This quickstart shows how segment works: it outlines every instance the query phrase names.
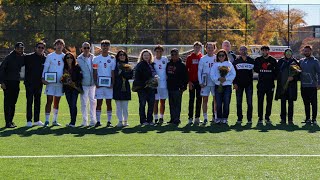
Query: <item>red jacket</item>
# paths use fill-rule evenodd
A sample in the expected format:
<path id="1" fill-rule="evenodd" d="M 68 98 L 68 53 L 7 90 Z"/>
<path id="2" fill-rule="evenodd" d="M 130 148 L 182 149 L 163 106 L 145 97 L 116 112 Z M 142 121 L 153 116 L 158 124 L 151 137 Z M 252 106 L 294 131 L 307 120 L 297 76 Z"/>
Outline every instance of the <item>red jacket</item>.
<path id="1" fill-rule="evenodd" d="M 202 56 L 202 55 L 200 52 L 197 56 L 195 53 L 190 54 L 187 58 L 186 62 L 186 66 L 188 71 L 189 81 L 193 82 L 198 81 L 198 66 L 200 59 Z"/>

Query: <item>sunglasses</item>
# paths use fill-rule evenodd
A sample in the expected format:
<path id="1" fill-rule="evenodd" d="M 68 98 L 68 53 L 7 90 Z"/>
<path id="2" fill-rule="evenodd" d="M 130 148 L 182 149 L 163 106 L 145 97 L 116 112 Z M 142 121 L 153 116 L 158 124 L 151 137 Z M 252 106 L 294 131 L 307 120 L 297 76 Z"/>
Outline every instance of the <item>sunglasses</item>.
<path id="1" fill-rule="evenodd" d="M 219 54 L 218 57 L 225 57 L 225 55 L 223 54 Z"/>
<path id="2" fill-rule="evenodd" d="M 172 53 L 171 56 L 177 56 L 179 54 L 176 53 Z"/>
<path id="3" fill-rule="evenodd" d="M 44 47 L 40 46 L 36 47 L 39 49 L 44 49 Z"/>
<path id="4" fill-rule="evenodd" d="M 73 58 L 69 56 L 67 57 L 65 58 L 67 59 L 73 59 Z"/>
<path id="5" fill-rule="evenodd" d="M 83 47 L 83 49 L 90 49 L 90 47 Z"/>

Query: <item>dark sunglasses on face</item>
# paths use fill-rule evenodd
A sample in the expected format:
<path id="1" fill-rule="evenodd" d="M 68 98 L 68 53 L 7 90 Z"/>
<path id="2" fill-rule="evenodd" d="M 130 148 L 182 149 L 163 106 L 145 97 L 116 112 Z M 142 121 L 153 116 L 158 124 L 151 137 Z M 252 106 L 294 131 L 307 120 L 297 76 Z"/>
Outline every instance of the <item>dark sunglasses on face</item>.
<path id="1" fill-rule="evenodd" d="M 65 58 L 67 59 L 73 59 L 73 58 L 69 56 L 67 57 Z"/>
<path id="2" fill-rule="evenodd" d="M 173 54 L 170 55 L 172 56 L 177 56 L 178 54 L 177 53 L 173 53 Z"/>
<path id="3" fill-rule="evenodd" d="M 40 46 L 36 47 L 39 49 L 44 49 L 44 47 Z"/>
<path id="4" fill-rule="evenodd" d="M 218 57 L 225 57 L 225 55 L 223 54 L 219 54 Z"/>
<path id="5" fill-rule="evenodd" d="M 90 49 L 90 47 L 83 47 L 83 49 Z"/>

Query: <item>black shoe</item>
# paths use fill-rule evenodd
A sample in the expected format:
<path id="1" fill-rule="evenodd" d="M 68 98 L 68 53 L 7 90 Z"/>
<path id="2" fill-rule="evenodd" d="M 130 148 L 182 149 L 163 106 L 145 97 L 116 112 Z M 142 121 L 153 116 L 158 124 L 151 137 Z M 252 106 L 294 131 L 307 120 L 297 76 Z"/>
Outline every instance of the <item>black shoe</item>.
<path id="1" fill-rule="evenodd" d="M 265 119 L 265 123 L 268 124 L 272 124 L 271 120 L 269 119 Z"/>
<path id="2" fill-rule="evenodd" d="M 308 125 L 311 125 L 311 121 L 312 120 L 308 119 L 303 122 L 301 123 L 304 123 Z"/>
<path id="3" fill-rule="evenodd" d="M 156 119 L 155 120 L 155 124 L 158 124 L 158 121 L 160 120 Z"/>
<path id="4" fill-rule="evenodd" d="M 15 128 L 16 126 L 12 124 L 8 124 L 4 127 L 9 128 Z"/>
<path id="5" fill-rule="evenodd" d="M 98 121 L 95 125 L 95 127 L 97 127 L 101 126 L 101 123 Z"/>
<path id="6" fill-rule="evenodd" d="M 14 122 L 10 123 L 15 127 L 17 127 Z"/>
<path id="7" fill-rule="evenodd" d="M 113 127 L 112 123 L 108 121 L 107 123 L 107 127 Z"/>
<path id="8" fill-rule="evenodd" d="M 178 125 L 182 122 L 179 120 L 172 123 L 175 124 L 173 125 L 180 126 Z"/>
<path id="9" fill-rule="evenodd" d="M 293 126 L 294 125 L 293 121 L 289 121 L 288 124 L 289 125 Z"/>
<path id="10" fill-rule="evenodd" d="M 317 121 L 314 119 L 313 118 L 312 123 L 313 125 L 317 125 Z"/>
<path id="11" fill-rule="evenodd" d="M 171 120 L 166 123 L 170 124 L 173 123 L 173 120 Z"/>
<path id="12" fill-rule="evenodd" d="M 263 120 L 261 119 L 259 119 L 257 125 L 263 125 Z"/>
<path id="13" fill-rule="evenodd" d="M 285 120 L 281 120 L 280 123 L 282 125 L 286 125 L 286 121 Z"/>
<path id="14" fill-rule="evenodd" d="M 162 117 L 161 119 L 160 117 L 158 125 L 159 124 L 163 124 L 164 121 Z"/>

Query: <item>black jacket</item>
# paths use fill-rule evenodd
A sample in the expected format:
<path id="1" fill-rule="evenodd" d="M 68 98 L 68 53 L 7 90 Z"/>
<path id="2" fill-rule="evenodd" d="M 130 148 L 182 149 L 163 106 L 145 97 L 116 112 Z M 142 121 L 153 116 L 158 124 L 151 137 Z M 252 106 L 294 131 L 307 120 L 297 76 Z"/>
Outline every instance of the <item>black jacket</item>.
<path id="1" fill-rule="evenodd" d="M 276 80 L 278 72 L 278 67 L 276 59 L 274 57 L 270 56 L 266 59 L 262 56 L 259 57 L 255 59 L 254 71 L 259 74 L 258 78 L 258 82 L 257 87 L 260 88 L 274 88 L 274 80 Z"/>
<path id="2" fill-rule="evenodd" d="M 78 65 L 76 65 L 71 73 L 71 78 L 74 83 L 75 81 L 76 87 L 77 87 L 81 89 L 82 90 L 83 90 L 82 85 L 82 78 L 83 78 L 80 66 Z M 68 85 L 63 85 L 63 92 L 70 91 L 77 91 L 77 90 Z"/>
<path id="3" fill-rule="evenodd" d="M 41 55 L 41 56 L 34 52 L 35 53 L 26 54 L 24 63 L 25 65 L 25 75 L 24 82 L 26 86 L 38 87 L 42 87 L 42 79 L 43 65 L 46 59 L 46 57 L 45 55 Z"/>
<path id="4" fill-rule="evenodd" d="M 253 84 L 253 76 L 254 60 L 250 57 L 248 55 L 246 61 L 243 60 L 241 56 L 240 55 L 233 63 L 234 67 L 236 71 L 236 76 L 233 82 L 233 84 L 235 84 L 240 87 L 248 87 L 248 86 Z"/>
<path id="5" fill-rule="evenodd" d="M 185 64 L 182 63 L 181 59 L 176 62 L 173 62 L 171 59 L 170 61 L 167 65 L 166 69 L 167 79 L 167 87 L 169 91 L 179 90 L 183 91 L 187 89 L 188 79 L 188 72 L 186 67 Z"/>
<path id="6" fill-rule="evenodd" d="M 145 89 L 146 83 L 150 78 L 153 78 L 151 69 L 150 68 L 149 64 L 145 61 L 140 61 L 136 66 L 135 68 L 134 77 L 133 85 L 132 90 L 138 92 L 139 90 L 146 89 L 152 89 L 148 87 L 146 88 Z M 151 68 L 154 68 L 154 65 L 152 64 L 151 63 Z M 154 69 L 152 70 L 156 71 Z"/>
<path id="7" fill-rule="evenodd" d="M 128 69 L 119 68 L 121 67 L 121 64 L 128 64 L 128 62 L 123 62 L 117 61 L 116 64 L 115 71 L 114 69 L 115 79 L 113 87 L 113 99 L 118 100 L 131 100 L 131 92 L 129 80 L 130 79 L 133 77 L 133 71 L 130 67 L 130 69 L 126 68 Z M 124 89 L 122 88 L 123 84 L 124 82 L 125 87 Z"/>
<path id="8" fill-rule="evenodd" d="M 288 87 L 286 91 L 285 92 L 283 87 L 284 87 L 286 82 L 289 75 L 290 64 L 291 65 L 298 65 L 299 67 L 299 64 L 296 59 L 292 59 L 286 60 L 288 59 L 281 58 L 278 62 L 279 74 L 278 72 L 277 83 L 277 87 L 276 91 L 275 100 L 282 99 L 280 98 L 285 97 L 288 101 L 289 99 L 295 101 L 297 100 L 297 82 L 299 79 L 300 74 L 293 76 L 294 80 L 290 82 L 289 81 Z"/>
<path id="9" fill-rule="evenodd" d="M 20 81 L 20 76 L 21 68 L 24 64 L 24 60 L 25 54 L 24 54 L 21 56 L 17 55 L 16 51 L 11 51 L 8 56 L 6 56 L 0 67 L 0 84 L 4 82 L 5 81 Z"/>

